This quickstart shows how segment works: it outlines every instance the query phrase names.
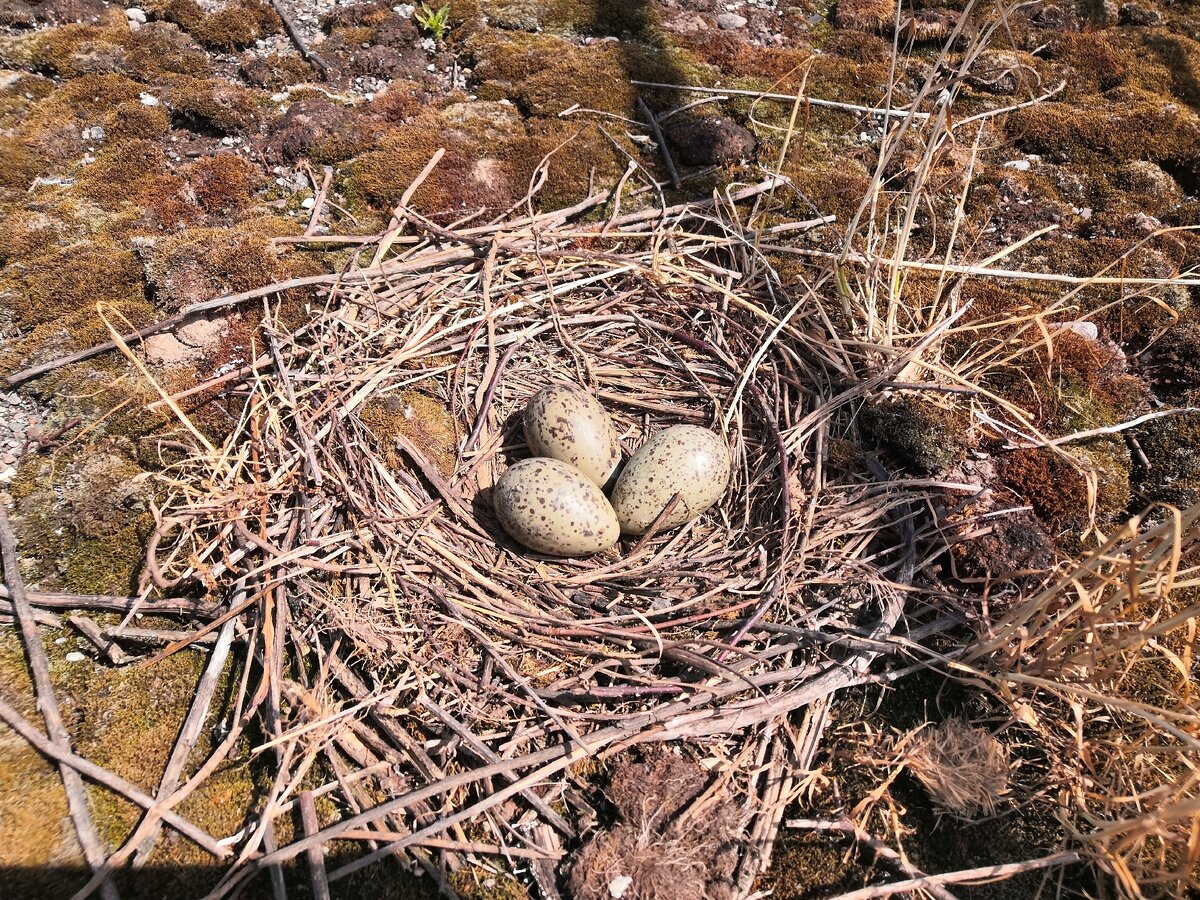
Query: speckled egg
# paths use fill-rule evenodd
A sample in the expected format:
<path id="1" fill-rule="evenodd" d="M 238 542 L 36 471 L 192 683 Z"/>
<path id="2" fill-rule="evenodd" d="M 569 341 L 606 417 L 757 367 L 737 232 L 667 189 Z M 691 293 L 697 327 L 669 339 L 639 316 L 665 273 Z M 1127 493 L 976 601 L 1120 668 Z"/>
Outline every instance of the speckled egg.
<path id="1" fill-rule="evenodd" d="M 531 455 L 559 460 L 575 467 L 600 487 L 607 486 L 620 461 L 621 451 L 617 434 L 608 415 L 595 397 L 580 388 L 566 385 L 553 385 L 540 391 L 528 401 L 524 417 L 525 436 Z"/>
<path id="2" fill-rule="evenodd" d="M 723 495 L 729 480 L 731 461 L 728 446 L 717 434 L 696 426 L 681 425 L 668 428 L 651 436 L 627 462 L 612 491 L 612 501 L 622 532 L 634 535 L 644 534 L 678 491 L 681 499 L 660 526 L 660 530 L 678 527 L 702 514 Z"/>
<path id="3" fill-rule="evenodd" d="M 522 460 L 508 469 L 494 487 L 494 506 L 498 517 L 506 532 L 518 542 L 540 553 L 566 557 L 589 555 L 613 547 L 619 538 L 620 531 L 614 510 L 598 486 L 574 467 L 558 460 L 541 457 Z"/>

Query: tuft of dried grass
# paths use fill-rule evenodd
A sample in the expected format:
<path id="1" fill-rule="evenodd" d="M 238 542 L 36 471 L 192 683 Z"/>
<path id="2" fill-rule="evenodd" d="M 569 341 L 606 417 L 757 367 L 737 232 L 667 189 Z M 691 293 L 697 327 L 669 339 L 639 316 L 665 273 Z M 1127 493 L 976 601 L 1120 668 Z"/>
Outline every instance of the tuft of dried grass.
<path id="1" fill-rule="evenodd" d="M 906 767 L 922 784 L 935 802 L 946 811 L 964 818 L 993 814 L 1008 789 L 1010 769 L 1010 762 L 1007 747 L 987 730 L 957 717 L 925 728 L 913 742 L 904 760 Z"/>
<path id="2" fill-rule="evenodd" d="M 738 810 L 727 793 L 715 793 L 716 802 L 697 809 L 710 778 L 695 762 L 669 750 L 651 749 L 643 762 L 626 757 L 617 762 L 607 794 L 621 816 L 613 828 L 600 831 L 584 846 L 571 872 L 571 895 L 578 900 L 610 900 L 610 885 L 619 879 L 629 879 L 627 897 L 643 900 L 725 900 L 735 895 L 732 878 L 739 857 L 740 831 Z"/>

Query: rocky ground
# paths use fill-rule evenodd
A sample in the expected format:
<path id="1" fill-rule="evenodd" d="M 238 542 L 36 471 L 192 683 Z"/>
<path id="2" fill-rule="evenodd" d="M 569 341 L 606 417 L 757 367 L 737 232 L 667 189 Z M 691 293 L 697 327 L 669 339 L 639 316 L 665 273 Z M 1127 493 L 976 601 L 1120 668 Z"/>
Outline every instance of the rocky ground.
<path id="1" fill-rule="evenodd" d="M 796 91 L 845 104 L 876 105 L 889 87 L 895 7 L 879 0 L 750 0 L 451 0 L 448 33 L 438 36 L 414 21 L 414 6 L 344 0 L 280 1 L 308 57 L 262 0 L 158 0 L 128 7 L 102 0 L 0 0 L 0 369 L 6 375 L 69 353 L 205 300 L 293 277 L 337 271 L 352 251 L 298 238 L 375 233 L 388 223 L 392 206 L 439 147 L 447 152 L 412 202 L 437 222 L 496 215 L 524 198 L 538 162 L 549 155 L 551 169 L 537 201 L 549 209 L 579 200 L 593 184 L 613 184 L 632 161 L 662 181 L 670 202 L 779 167 L 796 188 L 780 198 L 779 220 L 833 214 L 839 223 L 812 234 L 812 248 L 835 249 L 869 182 L 881 135 L 876 120 L 833 108 L 808 108 L 780 166 L 789 108 L 731 92 Z M 961 234 L 979 260 L 1042 228 L 1048 232 L 1005 258 L 1005 267 L 1043 273 L 1166 278 L 1197 262 L 1200 207 L 1200 8 L 1191 2 L 1038 1 L 1011 11 L 1002 43 L 983 51 L 963 89 L 958 116 L 1024 102 L 1061 86 L 1048 100 L 981 123 L 977 148 L 950 145 L 934 162 L 946 201 L 925 227 L 951 216 L 964 172 L 973 167 Z M 168 460 L 176 425 L 124 358 L 110 352 L 0 393 L 0 473 L 17 517 L 28 581 L 40 589 L 124 594 L 131 590 L 151 518 L 143 475 Z M 1011 528 L 963 551 L 963 567 L 1043 562 L 1078 550 L 1089 521 L 1105 527 L 1157 500 L 1186 505 L 1200 498 L 1200 424 L 1195 417 L 1169 417 L 1083 448 L 1098 483 L 1094 499 L 1082 474 L 1040 450 L 989 461 L 983 441 L 942 405 L 905 398 L 869 402 L 862 413 L 880 452 L 915 473 L 995 484 L 1005 503 L 1026 510 Z M 1155 408 L 1200 405 L 1200 318 L 1195 287 L 1085 288 L 1060 306 L 1053 322 L 1072 331 L 1055 356 L 989 375 L 991 388 L 1030 409 L 1038 427 L 1061 432 L 1111 425 Z M 198 660 L 184 653 L 159 670 L 112 669 L 69 630 L 50 632 L 50 651 L 77 739 L 100 762 L 150 789 L 186 707 Z M 79 862 L 53 775 L 20 741 L 0 730 L 0 863 L 18 873 L 16 897 L 61 894 L 46 866 Z M 146 342 L 144 360 L 166 390 L 180 390 L 245 362 L 262 309 L 239 309 Z M 895 75 L 894 104 L 911 102 L 964 13 L 963 0 L 921 0 L 902 6 L 899 41 L 910 51 Z M 969 863 L 997 846 L 1034 854 L 1057 835 L 1055 822 L 1032 815 L 1000 825 L 960 826 L 911 851 L 933 870 Z M 826 844 L 787 837 L 770 886 L 778 897 L 814 897 L 860 885 L 863 872 Z M 189 814 L 218 834 L 236 833 L 259 776 L 247 757 L 199 792 Z M 631 80 L 723 88 L 726 98 L 662 119 L 666 141 L 684 179 L 674 190 L 637 100 L 661 115 L 697 97 L 666 89 L 636 88 Z M 975 315 L 1000 317 L 1062 300 L 1053 284 L 969 286 Z M 0 695 L 29 708 L 18 642 L 0 629 Z M 199 427 L 218 437 L 234 411 L 199 394 L 185 406 Z M 903 728 L 921 714 L 922 699 L 904 694 L 880 707 L 880 728 Z M 136 821 L 132 808 L 106 800 L 101 818 L 106 838 L 120 839 Z M 937 817 L 917 784 L 898 784 L 912 827 Z M 492 875 L 462 889 L 482 897 L 524 891 L 508 876 Z M 901 148 L 888 175 L 901 187 L 919 162 L 915 148 Z M 315 293 L 286 292 L 281 315 L 297 321 Z M 157 863 L 200 863 L 189 847 L 167 845 Z M 1025 882 L 962 896 L 1030 896 Z M 401 896 L 415 889 L 405 881 L 368 895 Z M 971 25 L 949 55 L 966 51 Z M 176 891 L 189 881 L 163 870 Z"/>

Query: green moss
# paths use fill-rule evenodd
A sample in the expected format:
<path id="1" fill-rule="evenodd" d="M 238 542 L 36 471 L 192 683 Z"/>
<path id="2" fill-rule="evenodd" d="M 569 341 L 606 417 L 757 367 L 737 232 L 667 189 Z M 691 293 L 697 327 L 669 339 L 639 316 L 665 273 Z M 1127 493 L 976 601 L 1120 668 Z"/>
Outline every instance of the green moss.
<path id="1" fill-rule="evenodd" d="M 1051 160 L 1090 160 L 1101 166 L 1110 166 L 1112 160 L 1123 161 L 1142 159 L 1154 161 L 1193 160 L 1200 145 L 1200 118 L 1187 108 L 1164 100 L 1163 96 L 1136 88 L 1129 88 L 1091 99 L 1085 106 L 1063 102 L 1046 103 L 1014 112 L 1007 122 L 1008 133 L 1024 151 L 1046 155 Z"/>
<path id="2" fill-rule="evenodd" d="M 468 866 L 460 869 L 452 874 L 449 879 L 451 887 L 465 900 L 528 900 L 530 894 L 525 885 L 503 869 L 495 872 L 481 870 Z"/>
<path id="3" fill-rule="evenodd" d="M 859 429 L 868 442 L 874 441 L 894 455 L 900 462 L 914 466 L 920 472 L 930 474 L 939 472 L 966 458 L 966 451 L 977 443 L 971 433 L 971 419 L 969 411 L 952 404 L 938 403 L 920 396 L 901 396 L 894 399 L 865 404 L 859 415 Z"/>
<path id="4" fill-rule="evenodd" d="M 22 460 L 12 487 L 23 534 L 24 559 L 35 562 L 41 584 L 55 583 L 74 593 L 125 593 L 131 589 L 135 573 L 140 567 L 143 543 L 153 525 L 140 485 L 135 480 L 142 470 L 113 443 L 101 443 L 67 459 L 26 455 Z"/>
<path id="5" fill-rule="evenodd" d="M 12 299 L 9 304 L 17 321 L 26 326 L 51 321 L 76 309 L 93 306 L 97 301 L 121 301 L 141 296 L 141 268 L 133 253 L 110 242 L 87 241 L 66 247 L 56 247 L 42 254 L 11 263 L 0 277 L 0 286 L 8 290 Z"/>
<path id="6" fill-rule="evenodd" d="M 171 22 L 190 34 L 206 48 L 221 51 L 242 50 L 264 37 L 278 32 L 281 24 L 278 16 L 270 6 L 257 0 L 236 0 L 209 13 L 193 0 L 166 0 L 148 4 L 148 8 L 165 21 Z"/>

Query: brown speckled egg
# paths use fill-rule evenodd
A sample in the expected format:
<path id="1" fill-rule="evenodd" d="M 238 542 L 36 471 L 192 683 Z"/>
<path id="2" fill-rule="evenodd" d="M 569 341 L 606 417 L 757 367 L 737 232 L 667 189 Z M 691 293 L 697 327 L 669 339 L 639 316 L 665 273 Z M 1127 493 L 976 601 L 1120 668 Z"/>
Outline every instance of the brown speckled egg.
<path id="1" fill-rule="evenodd" d="M 622 532 L 634 535 L 644 534 L 678 491 L 681 499 L 660 526 L 660 530 L 678 527 L 703 513 L 723 495 L 729 480 L 731 461 L 727 445 L 717 434 L 696 426 L 681 425 L 668 428 L 651 436 L 627 462 L 612 491 L 612 501 Z"/>
<path id="2" fill-rule="evenodd" d="M 608 500 L 597 486 L 574 467 L 558 460 L 543 458 L 529 458 L 516 463 L 503 474 L 494 489 L 494 507 L 504 529 L 515 540 L 535 551 L 550 555 L 567 557 L 589 555 L 615 546 L 620 533 L 615 513 Z"/>
<path id="3" fill-rule="evenodd" d="M 531 455 L 559 460 L 575 467 L 600 487 L 606 487 L 620 461 L 621 451 L 617 435 L 608 415 L 595 397 L 580 388 L 566 385 L 553 385 L 540 391 L 529 400 L 524 415 L 525 436 Z"/>

